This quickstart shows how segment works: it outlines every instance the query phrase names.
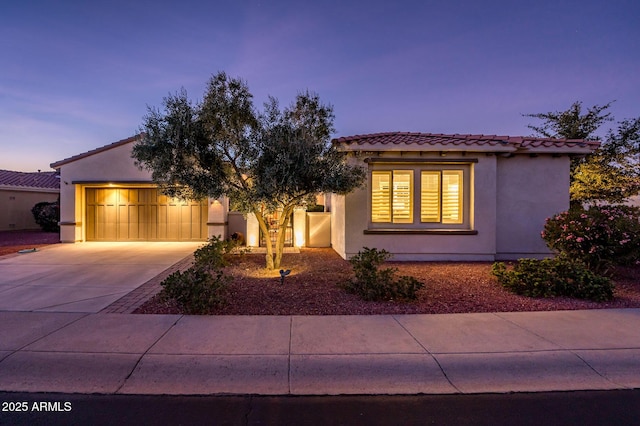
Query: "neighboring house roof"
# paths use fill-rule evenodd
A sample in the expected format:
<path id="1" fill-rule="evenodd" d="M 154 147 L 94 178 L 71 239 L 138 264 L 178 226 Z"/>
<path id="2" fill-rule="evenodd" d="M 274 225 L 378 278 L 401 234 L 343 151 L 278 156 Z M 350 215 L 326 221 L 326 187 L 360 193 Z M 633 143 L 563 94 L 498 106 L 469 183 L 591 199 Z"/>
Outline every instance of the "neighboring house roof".
<path id="1" fill-rule="evenodd" d="M 454 134 L 450 135 L 443 134 L 396 132 L 388 132 L 342 137 L 333 139 L 333 143 L 339 145 L 341 149 L 348 151 L 419 150 L 437 151 L 441 150 L 450 151 L 514 152 L 519 151 L 532 153 L 537 152 L 582 154 L 591 152 L 601 144 L 597 141 L 590 141 L 582 139 L 564 139 L 542 138 L 519 136 L 473 135 Z"/>
<path id="2" fill-rule="evenodd" d="M 140 134 L 97 148 L 62 160 L 50 164 L 51 168 L 57 169 L 63 165 L 94 155 L 123 145 L 137 141 L 141 138 L 141 134 Z"/>
<path id="3" fill-rule="evenodd" d="M 21 189 L 21 188 L 33 190 L 34 189 L 59 190 L 60 182 L 55 171 L 47 172 L 21 172 L 5 170 L 0 170 L 0 188 L 5 188 L 10 187 L 13 189 Z"/>

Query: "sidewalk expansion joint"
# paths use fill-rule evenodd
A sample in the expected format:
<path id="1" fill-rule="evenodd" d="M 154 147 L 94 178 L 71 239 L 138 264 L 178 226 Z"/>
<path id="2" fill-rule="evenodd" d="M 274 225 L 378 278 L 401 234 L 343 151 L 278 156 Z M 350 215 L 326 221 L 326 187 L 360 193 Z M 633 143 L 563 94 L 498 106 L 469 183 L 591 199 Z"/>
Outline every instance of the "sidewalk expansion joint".
<path id="1" fill-rule="evenodd" d="M 156 344 L 174 328 L 177 324 L 185 315 L 180 315 L 167 330 L 158 337 L 138 358 L 135 364 L 127 375 L 122 382 L 115 391 L 114 394 L 119 394 L 121 390 L 129 379 L 133 374 L 142 360 Z"/>
<path id="2" fill-rule="evenodd" d="M 291 394 L 291 373 L 292 367 L 291 362 L 292 348 L 293 322 L 293 318 L 291 315 L 289 318 L 289 339 L 288 356 L 287 360 L 288 364 L 287 375 L 288 393 Z"/>
<path id="3" fill-rule="evenodd" d="M 449 384 L 449 385 L 453 387 L 457 392 L 462 393 L 462 391 L 455 385 L 447 374 L 439 361 L 433 353 L 432 353 L 400 322 L 394 314 L 392 317 L 397 324 L 424 350 L 426 354 L 430 355 Z"/>

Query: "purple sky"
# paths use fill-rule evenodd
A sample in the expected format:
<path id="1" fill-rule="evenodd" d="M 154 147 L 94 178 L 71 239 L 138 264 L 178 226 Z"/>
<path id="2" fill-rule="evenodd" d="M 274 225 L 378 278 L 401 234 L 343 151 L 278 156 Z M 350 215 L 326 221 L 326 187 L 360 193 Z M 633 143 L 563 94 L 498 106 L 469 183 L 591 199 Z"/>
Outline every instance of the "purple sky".
<path id="1" fill-rule="evenodd" d="M 535 121 L 520 114 L 563 110 L 579 99 L 587 106 L 615 101 L 611 110 L 617 120 L 640 116 L 640 4 L 637 0 L 465 1 L 461 0 L 421 1 L 335 0 L 325 1 L 210 1 L 114 0 L 99 2 L 82 0 L 40 1 L 23 0 L 3 3 L 0 7 L 0 148 L 0 169 L 26 171 L 47 170 L 50 163 L 136 134 L 149 105 L 160 106 L 163 97 L 184 87 L 193 100 L 200 99 L 210 76 L 220 70 L 247 81 L 259 108 L 270 94 L 287 106 L 298 92 L 307 88 L 335 107 L 337 136 L 386 131 L 415 131 L 439 133 L 532 134 L 526 125 Z"/>

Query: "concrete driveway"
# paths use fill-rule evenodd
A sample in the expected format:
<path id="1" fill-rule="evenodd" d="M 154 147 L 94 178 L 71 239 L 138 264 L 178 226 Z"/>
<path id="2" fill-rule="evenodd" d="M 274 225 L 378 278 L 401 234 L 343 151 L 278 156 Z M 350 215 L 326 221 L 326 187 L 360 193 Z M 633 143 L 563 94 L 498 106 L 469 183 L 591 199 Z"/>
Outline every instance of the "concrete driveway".
<path id="1" fill-rule="evenodd" d="M 58 244 L 36 252 L 0 258 L 0 310 L 19 311 L 73 312 L 96 313 L 190 254 L 204 242 L 135 242 L 111 243 L 88 242 L 75 244 Z"/>

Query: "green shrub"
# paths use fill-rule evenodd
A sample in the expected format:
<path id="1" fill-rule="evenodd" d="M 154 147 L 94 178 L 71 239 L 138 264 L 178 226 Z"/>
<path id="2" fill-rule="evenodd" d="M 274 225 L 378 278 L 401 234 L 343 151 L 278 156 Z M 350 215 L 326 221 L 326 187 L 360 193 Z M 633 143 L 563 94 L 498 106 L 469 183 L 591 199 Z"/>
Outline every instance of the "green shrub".
<path id="1" fill-rule="evenodd" d="M 323 212 L 325 211 L 325 207 L 324 205 L 314 204 L 315 205 L 310 205 L 306 207 L 306 211 L 309 212 Z"/>
<path id="2" fill-rule="evenodd" d="M 228 265 L 228 259 L 231 254 L 243 254 L 251 250 L 246 248 L 241 248 L 241 244 L 239 240 L 229 239 L 231 240 L 221 240 L 219 237 L 215 236 L 210 238 L 208 243 L 198 249 L 194 253 L 194 258 L 195 264 L 206 268 L 213 269 L 221 268 Z"/>
<path id="3" fill-rule="evenodd" d="M 228 251 L 227 242 L 222 240 L 219 237 L 215 236 L 211 238 L 207 244 L 197 249 L 194 253 L 194 263 L 199 266 L 211 269 L 216 269 L 221 268 L 227 265 L 225 257 Z"/>
<path id="4" fill-rule="evenodd" d="M 507 289 L 517 294 L 533 297 L 551 297 L 562 296 L 599 301 L 609 300 L 613 298 L 614 285 L 608 278 L 598 275 L 588 269 L 582 262 L 570 259 L 565 256 L 560 256 L 550 259 L 521 259 L 509 270 L 504 263 L 498 262 L 492 266 L 492 273 L 497 277 L 500 284 Z"/>
<path id="5" fill-rule="evenodd" d="M 31 209 L 35 222 L 40 226 L 43 231 L 50 232 L 59 232 L 59 226 L 60 216 L 59 201 L 54 202 L 42 202 L 38 203 Z"/>
<path id="6" fill-rule="evenodd" d="M 207 244 L 194 251 L 194 264 L 184 272 L 177 271 L 172 274 L 161 283 L 162 288 L 161 295 L 164 299 L 174 299 L 183 311 L 188 314 L 206 314 L 212 309 L 223 305 L 226 301 L 228 286 L 231 278 L 224 275 L 223 269 L 227 264 L 228 255 L 239 251 L 239 242 L 232 240 L 224 241 L 217 237 L 212 237 Z"/>
<path id="7" fill-rule="evenodd" d="M 378 269 L 382 264 L 392 256 L 385 250 L 370 249 L 364 246 L 363 250 L 349 260 L 353 268 L 355 279 L 349 280 L 344 286 L 348 292 L 355 294 L 368 301 L 373 301 L 397 299 L 414 300 L 417 296 L 417 291 L 421 289 L 424 285 L 421 281 L 409 276 L 404 276 L 396 277 L 397 268 L 392 268 Z"/>
<path id="8" fill-rule="evenodd" d="M 165 279 L 161 284 L 163 288 L 161 296 L 166 299 L 174 299 L 183 311 L 187 314 L 206 314 L 213 308 L 221 306 L 226 303 L 227 290 L 227 285 L 230 279 L 224 275 L 221 269 L 212 272 L 206 268 L 195 265 L 183 272 L 179 271 L 175 272 Z"/>
<path id="9" fill-rule="evenodd" d="M 575 208 L 547 219 L 542 236 L 548 247 L 569 257 L 579 259 L 592 271 L 599 274 L 608 274 L 613 265 L 630 264 L 640 260 L 640 216 L 637 208 L 625 206 L 593 206 L 587 210 L 580 208 Z"/>

